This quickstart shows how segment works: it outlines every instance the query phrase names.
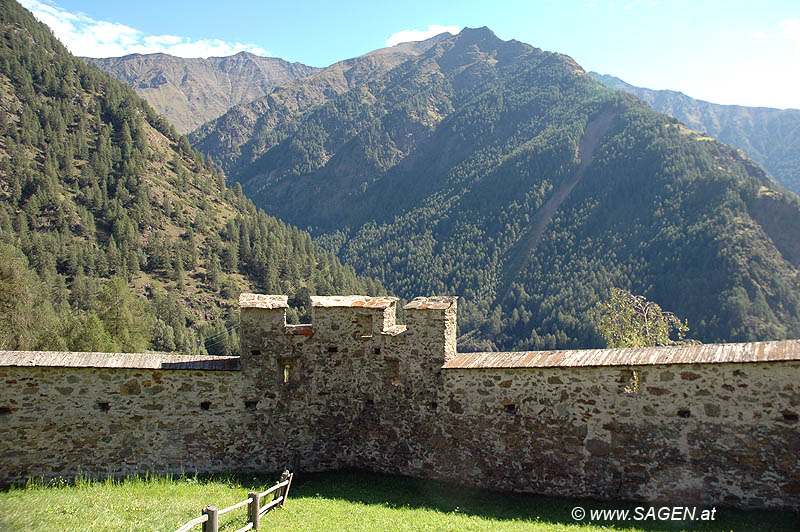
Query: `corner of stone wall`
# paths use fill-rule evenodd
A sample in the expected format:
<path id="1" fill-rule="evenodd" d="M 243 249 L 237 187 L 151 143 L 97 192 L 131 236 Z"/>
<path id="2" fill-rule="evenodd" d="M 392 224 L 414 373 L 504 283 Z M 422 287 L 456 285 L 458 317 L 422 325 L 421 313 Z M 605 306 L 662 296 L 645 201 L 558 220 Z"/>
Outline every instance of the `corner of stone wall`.
<path id="1" fill-rule="evenodd" d="M 241 363 L 243 372 L 250 382 L 262 381 L 270 376 L 262 374 L 266 371 L 271 374 L 277 374 L 277 366 L 267 363 L 273 359 L 275 354 L 283 351 L 284 338 L 286 325 L 286 311 L 288 307 L 288 298 L 284 295 L 269 295 L 244 293 L 239 296 L 240 316 L 240 343 Z"/>
<path id="2" fill-rule="evenodd" d="M 457 352 L 456 338 L 457 332 L 457 296 L 433 296 L 429 297 L 418 297 L 405 305 L 408 342 L 413 344 L 413 348 L 426 355 L 432 362 L 441 366 L 456 356 Z"/>

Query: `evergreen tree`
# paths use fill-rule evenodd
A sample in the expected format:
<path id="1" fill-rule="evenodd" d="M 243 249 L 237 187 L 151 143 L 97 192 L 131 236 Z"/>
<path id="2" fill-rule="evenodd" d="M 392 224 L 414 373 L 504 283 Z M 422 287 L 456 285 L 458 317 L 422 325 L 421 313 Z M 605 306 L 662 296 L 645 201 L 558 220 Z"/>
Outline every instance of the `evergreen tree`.
<path id="1" fill-rule="evenodd" d="M 151 332 L 150 320 L 145 313 L 145 307 L 136 295 L 132 293 L 125 279 L 119 276 L 114 276 L 106 282 L 100 297 L 101 319 L 112 340 L 118 349 L 124 352 L 144 351 L 147 347 Z"/>

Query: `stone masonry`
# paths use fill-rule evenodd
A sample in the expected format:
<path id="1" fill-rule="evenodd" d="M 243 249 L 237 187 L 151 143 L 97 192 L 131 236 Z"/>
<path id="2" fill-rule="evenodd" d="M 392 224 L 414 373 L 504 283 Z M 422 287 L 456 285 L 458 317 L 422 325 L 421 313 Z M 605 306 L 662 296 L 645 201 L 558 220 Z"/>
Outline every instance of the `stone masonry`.
<path id="1" fill-rule="evenodd" d="M 406 325 L 395 324 L 397 298 L 354 296 L 312 297 L 312 324 L 286 325 L 287 297 L 245 294 L 241 295 L 241 357 L 0 352 L 0 481 L 10 484 L 31 477 L 122 475 L 148 471 L 171 472 L 276 471 L 287 467 L 305 472 L 351 467 L 530 493 L 681 504 L 800 509 L 800 341 L 651 348 L 510 353 L 456 353 L 456 297 L 418 298 L 406 305 Z"/>

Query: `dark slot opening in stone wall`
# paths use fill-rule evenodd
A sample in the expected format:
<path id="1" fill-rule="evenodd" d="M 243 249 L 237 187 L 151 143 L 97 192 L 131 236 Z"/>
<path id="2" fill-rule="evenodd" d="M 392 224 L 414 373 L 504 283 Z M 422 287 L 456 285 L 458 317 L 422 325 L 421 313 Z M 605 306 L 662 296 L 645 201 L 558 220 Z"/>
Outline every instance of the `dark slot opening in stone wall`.
<path id="1" fill-rule="evenodd" d="M 337 353 L 338 351 L 338 347 L 336 346 L 329 346 L 327 350 L 328 353 Z"/>
<path id="2" fill-rule="evenodd" d="M 631 370 L 626 369 L 622 371 L 620 380 L 622 392 L 629 395 L 635 395 L 639 394 L 640 388 L 640 371 L 635 369 Z"/>
<path id="3" fill-rule="evenodd" d="M 0 416 L 8 415 L 12 412 L 11 411 L 9 407 L 0 407 Z"/>
<path id="4" fill-rule="evenodd" d="M 789 412 L 783 412 L 783 420 L 788 423 L 797 423 L 798 421 L 798 415 L 797 413 Z"/>
<path id="5" fill-rule="evenodd" d="M 206 411 L 210 409 L 211 403 L 210 401 L 204 401 L 200 403 L 201 410 L 206 410 Z"/>
<path id="6" fill-rule="evenodd" d="M 95 407 L 101 411 L 106 412 L 110 410 L 110 403 L 108 402 L 97 402 Z"/>
<path id="7" fill-rule="evenodd" d="M 250 401 L 245 401 L 244 403 L 246 410 L 256 410 L 258 402 L 257 400 L 248 400 Z"/>
<path id="8" fill-rule="evenodd" d="M 296 380 L 299 368 L 299 360 L 296 358 L 281 358 L 279 361 L 279 368 L 281 380 L 284 385 Z"/>
<path id="9" fill-rule="evenodd" d="M 262 354 L 261 350 L 251 350 L 251 355 L 256 356 L 260 356 Z"/>
<path id="10" fill-rule="evenodd" d="M 677 415 L 681 418 L 687 418 L 691 417 L 691 413 L 690 410 L 686 409 L 681 409 L 683 410 L 678 410 Z"/>
<path id="11" fill-rule="evenodd" d="M 508 404 L 504 405 L 505 412 L 509 414 L 515 414 L 516 412 L 516 406 L 513 402 Z"/>

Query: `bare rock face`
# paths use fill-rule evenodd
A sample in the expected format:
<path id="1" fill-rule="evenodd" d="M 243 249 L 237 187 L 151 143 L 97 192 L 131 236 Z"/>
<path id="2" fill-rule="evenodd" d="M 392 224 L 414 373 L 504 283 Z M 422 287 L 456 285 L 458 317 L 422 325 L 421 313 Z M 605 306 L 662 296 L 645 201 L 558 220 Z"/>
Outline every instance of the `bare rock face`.
<path id="1" fill-rule="evenodd" d="M 167 117 L 180 133 L 188 133 L 204 123 L 220 116 L 235 105 L 252 101 L 269 93 L 277 86 L 312 74 L 320 69 L 299 63 L 291 63 L 279 58 L 261 57 L 244 51 L 233 56 L 204 58 L 182 58 L 160 53 L 143 55 L 135 54 L 113 58 L 85 58 L 85 60 L 96 65 L 110 75 L 131 86 L 161 114 Z"/>

